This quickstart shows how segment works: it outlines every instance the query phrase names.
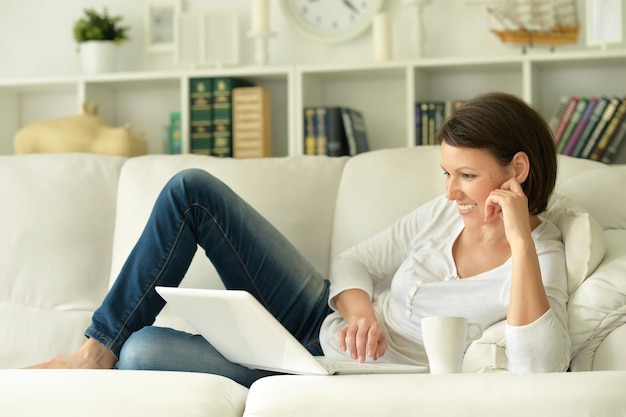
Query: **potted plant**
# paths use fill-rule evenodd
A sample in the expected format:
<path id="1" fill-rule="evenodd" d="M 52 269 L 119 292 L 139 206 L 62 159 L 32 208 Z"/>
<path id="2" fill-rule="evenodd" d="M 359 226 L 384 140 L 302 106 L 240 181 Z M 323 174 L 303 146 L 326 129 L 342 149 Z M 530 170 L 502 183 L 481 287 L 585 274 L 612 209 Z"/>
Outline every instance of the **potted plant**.
<path id="1" fill-rule="evenodd" d="M 106 6 L 101 13 L 92 8 L 84 9 L 84 16 L 78 19 L 75 23 L 73 29 L 73 35 L 75 40 L 78 44 L 78 49 L 80 52 L 84 72 L 89 73 L 105 72 L 115 70 L 116 66 L 116 46 L 121 44 L 129 39 L 128 33 L 130 28 L 121 24 L 123 18 L 121 15 L 113 16 L 109 16 Z"/>

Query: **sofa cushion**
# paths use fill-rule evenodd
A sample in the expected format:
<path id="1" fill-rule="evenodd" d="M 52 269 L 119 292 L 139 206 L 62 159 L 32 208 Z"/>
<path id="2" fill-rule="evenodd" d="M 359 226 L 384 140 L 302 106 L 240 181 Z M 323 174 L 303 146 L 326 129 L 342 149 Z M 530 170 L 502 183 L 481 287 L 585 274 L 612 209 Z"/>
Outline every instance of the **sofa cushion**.
<path id="1" fill-rule="evenodd" d="M 569 198 L 555 193 L 551 199 L 546 212 L 541 215 L 552 222 L 561 230 L 565 251 L 568 285 L 568 293 L 571 294 L 596 268 L 602 260 L 605 254 L 605 240 L 603 231 L 600 225 L 588 212 L 572 202 Z"/>
<path id="2" fill-rule="evenodd" d="M 351 375 L 329 376 L 275 376 L 258 380 L 251 387 L 243 417 L 273 417 L 366 416 L 387 417 L 410 416 L 472 416 L 543 417 L 566 416 L 571 417 L 586 416 L 622 416 L 624 409 L 624 387 L 626 383 L 626 372 L 589 372 L 583 373 L 517 374 L 510 373 L 484 374 Z"/>
<path id="3" fill-rule="evenodd" d="M 126 159 L 94 155 L 79 154 L 47 155 L 35 154 L 22 156 L 1 156 L 0 161 L 0 247 L 0 331 L 3 341 L 0 345 L 0 368 L 17 367 L 49 359 L 56 355 L 70 353 L 84 341 L 83 332 L 90 321 L 91 312 L 99 305 L 107 289 L 107 280 L 110 268 L 116 198 L 119 170 Z"/>
<path id="4" fill-rule="evenodd" d="M 328 275 L 330 259 L 328 244 L 331 238 L 333 217 L 341 173 L 347 158 L 338 158 L 303 156 L 284 158 L 266 158 L 241 160 L 193 155 L 152 155 L 130 159 L 124 166 L 120 178 L 111 275 L 111 283 L 116 278 L 122 265 L 143 229 L 158 194 L 166 182 L 176 173 L 187 168 L 201 168 L 220 178 L 250 203 L 286 236 L 322 274 Z M 216 272 L 202 250 L 198 250 L 181 286 L 185 287 L 206 288 L 223 288 Z M 156 324 L 193 332 L 192 328 L 166 306 Z"/>
<path id="5" fill-rule="evenodd" d="M 438 146 L 420 146 L 418 147 L 380 150 L 360 154 L 349 159 L 343 172 L 335 213 L 331 251 L 333 259 L 343 250 L 373 235 L 422 204 L 444 193 L 445 189 L 445 180 L 440 164 L 440 151 Z"/>
<path id="6" fill-rule="evenodd" d="M 580 286 L 570 297 L 568 305 L 569 325 L 572 342 L 572 360 L 571 369 L 577 371 L 593 369 L 593 357 L 599 345 L 612 330 L 626 323 L 626 230 L 606 230 L 605 235 L 607 248 L 604 260 L 598 267 Z"/>
<path id="7" fill-rule="evenodd" d="M 199 373 L 143 371 L 85 370 L 1 370 L 0 375 L 0 390 L 3 394 L 0 403 L 0 416 L 21 417 L 43 416 L 50 417 L 85 416 L 98 417 L 134 417 L 139 416 L 162 417 L 204 417 L 208 416 L 231 417 L 238 417 L 242 415 L 248 391 L 246 388 L 225 377 Z"/>

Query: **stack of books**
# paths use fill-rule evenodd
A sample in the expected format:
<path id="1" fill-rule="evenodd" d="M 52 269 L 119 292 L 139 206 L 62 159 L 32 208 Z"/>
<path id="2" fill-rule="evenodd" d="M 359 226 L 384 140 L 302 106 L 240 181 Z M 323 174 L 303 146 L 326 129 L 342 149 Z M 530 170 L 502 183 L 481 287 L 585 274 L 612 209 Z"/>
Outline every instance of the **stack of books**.
<path id="1" fill-rule="evenodd" d="M 364 117 L 361 111 L 352 108 L 339 106 L 310 106 L 304 108 L 304 154 L 309 155 L 344 156 L 350 156 L 369 151 L 369 145 Z"/>
<path id="2" fill-rule="evenodd" d="M 550 126 L 553 132 L 558 153 L 580 158 L 596 160 L 606 163 L 611 163 L 620 150 L 626 136 L 626 98 L 600 96 L 596 97 L 562 96 L 559 102 L 559 106 L 549 121 Z"/>
<path id="3" fill-rule="evenodd" d="M 269 92 L 261 87 L 256 87 L 248 80 L 232 77 L 205 77 L 190 79 L 189 135 L 191 153 L 224 157 L 257 157 L 270 156 L 271 151 L 270 106 Z M 238 133 L 240 138 L 240 152 L 235 151 L 237 147 L 236 138 Z M 253 137 L 249 134 L 252 129 L 258 129 L 258 133 Z M 239 120 L 242 126 L 234 126 L 235 119 Z M 238 94 L 238 89 L 245 89 Z"/>

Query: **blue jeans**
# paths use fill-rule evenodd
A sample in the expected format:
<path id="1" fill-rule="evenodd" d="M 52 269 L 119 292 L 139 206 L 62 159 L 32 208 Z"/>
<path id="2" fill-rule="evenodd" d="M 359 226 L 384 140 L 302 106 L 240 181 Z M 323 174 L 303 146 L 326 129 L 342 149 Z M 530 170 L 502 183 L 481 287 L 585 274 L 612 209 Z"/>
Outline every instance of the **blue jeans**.
<path id="1" fill-rule="evenodd" d="M 319 344 L 319 330 L 324 319 L 330 312 L 328 305 L 328 283 L 283 235 L 255 210 L 222 182 L 205 171 L 190 168 L 175 175 L 161 191 L 144 230 L 99 309 L 94 312 L 91 325 L 84 334 L 106 346 L 119 359 L 117 367 L 121 369 L 148 369 L 204 372 L 223 375 L 247 386 L 260 377 L 271 373 L 263 371 L 256 371 L 228 362 L 205 340 L 199 336 L 168 329 L 149 327 L 166 302 L 155 291 L 155 286 L 178 286 L 183 277 L 197 249 L 197 244 L 201 246 L 215 267 L 227 289 L 242 289 L 251 293 L 313 354 L 322 354 Z"/>

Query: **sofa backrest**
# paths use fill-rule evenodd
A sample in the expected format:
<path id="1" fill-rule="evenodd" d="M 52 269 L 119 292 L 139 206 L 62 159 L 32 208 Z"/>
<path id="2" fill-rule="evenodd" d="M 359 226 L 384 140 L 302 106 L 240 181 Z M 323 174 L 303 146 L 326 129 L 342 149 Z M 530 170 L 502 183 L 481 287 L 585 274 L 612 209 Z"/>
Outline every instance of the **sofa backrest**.
<path id="1" fill-rule="evenodd" d="M 439 146 L 420 146 L 420 147 L 388 149 L 361 154 L 351 158 L 346 164 L 340 185 L 334 222 L 331 252 L 333 259 L 343 250 L 376 233 L 419 205 L 445 192 L 445 177 L 441 174 Z M 558 160 L 559 167 L 555 191 L 567 197 L 590 213 L 604 229 L 626 229 L 626 185 L 626 166 L 610 166 L 599 162 L 559 155 Z"/>
<path id="2" fill-rule="evenodd" d="M 332 260 L 345 249 L 373 235 L 422 204 L 445 192 L 445 179 L 440 164 L 439 146 L 420 146 L 420 147 L 389 149 L 360 154 L 351 158 L 346 164 L 342 177 L 335 214 L 331 247 Z"/>
<path id="3" fill-rule="evenodd" d="M 165 156 L 161 154 L 130 159 L 123 167 L 120 178 L 112 267 L 110 279 L 114 280 L 142 230 L 158 194 L 167 181 L 177 172 L 192 167 L 206 170 L 222 180 L 245 199 L 271 222 L 299 249 L 318 271 L 326 275 L 329 269 L 330 256 L 328 243 L 331 239 L 336 198 L 342 171 L 347 158 L 337 158 L 302 156 L 298 157 L 241 160 L 213 158 L 195 155 Z M 197 288 L 223 288 L 215 270 L 202 251 L 198 250 L 181 286 Z M 166 307 L 156 323 L 189 331 L 189 326 Z"/>
<path id="4" fill-rule="evenodd" d="M 556 191 L 567 196 L 580 206 L 587 210 L 600 224 L 605 229 L 626 229 L 626 165 L 607 165 L 599 162 L 559 155 L 559 175 L 557 179 Z"/>
<path id="5" fill-rule="evenodd" d="M 0 368 L 18 367 L 49 359 L 54 355 L 70 353 L 84 341 L 82 332 L 89 324 L 92 312 L 100 303 L 107 289 L 107 280 L 111 259 L 116 195 L 119 171 L 125 159 L 91 155 L 34 155 L 22 156 L 0 156 L 0 279 Z"/>

